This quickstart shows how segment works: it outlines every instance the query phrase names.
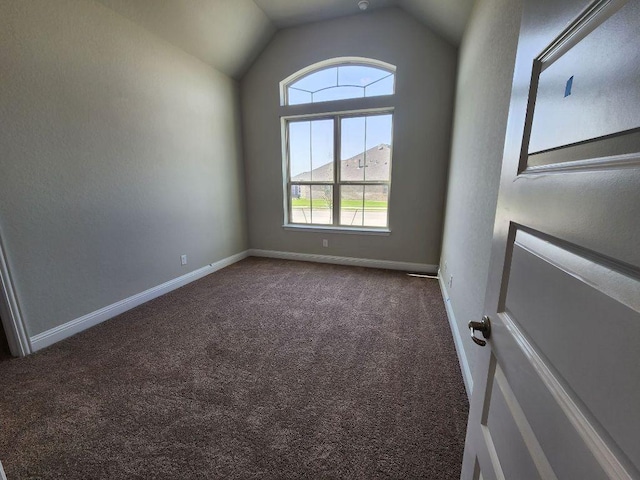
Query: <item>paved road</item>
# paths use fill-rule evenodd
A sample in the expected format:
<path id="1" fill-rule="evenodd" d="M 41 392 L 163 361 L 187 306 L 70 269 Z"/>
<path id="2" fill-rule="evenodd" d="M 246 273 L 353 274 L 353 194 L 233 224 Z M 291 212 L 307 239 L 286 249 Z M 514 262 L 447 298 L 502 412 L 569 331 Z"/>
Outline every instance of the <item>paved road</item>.
<path id="1" fill-rule="evenodd" d="M 292 207 L 292 223 L 305 223 L 309 224 L 313 221 L 314 224 L 332 224 L 331 214 L 331 210 L 327 209 L 314 209 L 312 213 L 310 207 Z M 364 225 L 374 227 L 385 227 L 387 222 L 387 209 L 368 209 L 364 211 Z M 363 209 L 346 208 L 341 210 L 341 224 L 349 226 L 363 226 Z"/>

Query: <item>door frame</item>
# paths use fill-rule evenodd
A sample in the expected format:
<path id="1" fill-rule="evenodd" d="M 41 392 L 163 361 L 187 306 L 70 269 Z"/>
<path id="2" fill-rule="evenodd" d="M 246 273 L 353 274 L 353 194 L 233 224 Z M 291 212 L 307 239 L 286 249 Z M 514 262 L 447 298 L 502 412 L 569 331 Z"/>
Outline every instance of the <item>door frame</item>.
<path id="1" fill-rule="evenodd" d="M 11 275 L 2 238 L 0 231 L 0 316 L 12 356 L 23 357 L 32 353 L 32 349 L 30 339 L 27 333 Z"/>

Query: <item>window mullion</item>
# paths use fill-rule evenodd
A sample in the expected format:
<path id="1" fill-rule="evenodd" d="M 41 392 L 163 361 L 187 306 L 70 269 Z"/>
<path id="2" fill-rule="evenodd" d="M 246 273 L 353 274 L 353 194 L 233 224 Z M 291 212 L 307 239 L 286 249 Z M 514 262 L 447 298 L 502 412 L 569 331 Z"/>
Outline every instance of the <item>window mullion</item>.
<path id="1" fill-rule="evenodd" d="M 340 178 L 341 154 L 341 133 L 340 116 L 336 115 L 334 118 L 334 170 L 333 203 L 333 225 L 335 226 L 339 225 L 340 189 L 339 185 L 341 180 Z"/>
<path id="2" fill-rule="evenodd" d="M 312 125 L 313 127 L 313 122 L 309 120 L 309 158 L 310 178 L 313 182 L 313 130 Z M 310 215 L 310 223 L 313 224 L 313 205 L 314 201 L 313 194 L 313 189 L 310 184 L 309 191 L 310 205 L 309 209 Z"/>
<path id="3" fill-rule="evenodd" d="M 287 204 L 287 216 L 288 214 L 287 222 L 292 223 L 293 219 L 291 189 L 291 165 L 290 142 L 290 124 L 287 120 L 285 124 L 285 137 L 286 159 L 286 173 L 287 177 L 286 196 L 285 196 Z"/>

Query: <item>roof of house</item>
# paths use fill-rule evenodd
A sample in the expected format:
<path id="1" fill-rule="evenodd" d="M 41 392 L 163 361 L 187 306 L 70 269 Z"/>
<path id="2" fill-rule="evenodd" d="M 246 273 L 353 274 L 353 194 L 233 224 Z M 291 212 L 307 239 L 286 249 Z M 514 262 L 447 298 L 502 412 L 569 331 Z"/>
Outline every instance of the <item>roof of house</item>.
<path id="1" fill-rule="evenodd" d="M 387 144 L 382 144 L 371 148 L 362 153 L 341 161 L 341 180 L 346 181 L 380 180 L 380 181 L 389 179 L 391 160 L 391 146 Z M 311 171 L 301 173 L 290 180 L 301 182 L 316 180 L 327 180 L 333 178 L 333 162 L 330 162 Z"/>

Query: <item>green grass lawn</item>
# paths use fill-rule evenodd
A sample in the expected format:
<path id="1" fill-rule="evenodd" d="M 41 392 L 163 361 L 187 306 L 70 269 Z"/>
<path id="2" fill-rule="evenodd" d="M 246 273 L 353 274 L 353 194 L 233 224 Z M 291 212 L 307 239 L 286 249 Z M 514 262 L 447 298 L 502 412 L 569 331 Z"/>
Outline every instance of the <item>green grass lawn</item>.
<path id="1" fill-rule="evenodd" d="M 381 201 L 366 200 L 364 203 L 364 207 L 368 209 L 371 208 L 381 209 L 387 208 L 389 202 Z M 361 200 L 342 200 L 341 204 L 341 208 L 362 208 L 363 204 Z M 292 207 L 311 207 L 311 200 L 306 198 L 292 198 Z M 313 199 L 313 208 L 329 208 L 329 202 L 323 199 Z"/>

